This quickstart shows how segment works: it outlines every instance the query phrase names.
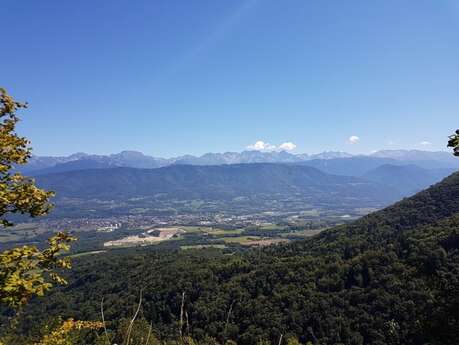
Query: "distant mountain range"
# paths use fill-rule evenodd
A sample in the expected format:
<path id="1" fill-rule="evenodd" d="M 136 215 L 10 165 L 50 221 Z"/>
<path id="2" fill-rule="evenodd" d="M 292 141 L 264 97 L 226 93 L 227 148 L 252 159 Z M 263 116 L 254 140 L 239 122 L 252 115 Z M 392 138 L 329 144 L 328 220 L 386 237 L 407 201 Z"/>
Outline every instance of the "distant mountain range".
<path id="1" fill-rule="evenodd" d="M 426 188 L 440 181 L 458 170 L 456 169 L 447 168 L 439 169 L 425 169 L 415 165 L 397 165 L 385 164 L 378 167 L 365 173 L 362 177 L 368 180 L 373 181 L 397 190 L 405 196 L 413 194 Z"/>
<path id="2" fill-rule="evenodd" d="M 28 163 L 23 166 L 19 166 L 18 169 L 25 173 L 37 175 L 58 172 L 87 169 L 94 169 L 118 167 L 151 168 L 156 168 L 169 165 L 174 161 L 165 159 L 148 156 L 136 151 L 124 151 L 117 154 L 105 155 L 97 155 L 82 153 L 78 153 L 67 156 L 32 156 Z"/>
<path id="3" fill-rule="evenodd" d="M 126 151 L 106 156 L 79 153 L 66 157 L 33 157 L 28 165 L 23 167 L 25 173 L 35 176 L 39 185 L 57 193 L 56 203 L 64 215 L 78 208 L 82 214 L 100 211 L 121 213 L 128 209 L 159 209 L 168 210 L 177 200 L 188 201 L 198 200 L 214 204 L 214 208 L 264 210 L 271 208 L 285 211 L 294 205 L 299 208 L 309 205 L 326 209 L 334 209 L 368 207 L 381 207 L 426 188 L 459 169 L 459 159 L 446 152 L 402 151 L 381 151 L 369 156 L 355 156 L 340 152 L 326 152 L 316 155 L 294 154 L 283 152 L 246 151 L 239 153 L 209 153 L 199 157 L 189 156 L 167 159 L 151 157 L 135 151 Z"/>
<path id="4" fill-rule="evenodd" d="M 124 151 L 118 154 L 104 155 L 95 155 L 83 153 L 77 153 L 69 156 L 57 157 L 33 156 L 27 165 L 18 167 L 18 169 L 27 174 L 38 175 L 60 172 L 89 169 L 103 169 L 117 167 L 126 167 L 150 169 L 174 165 L 212 165 L 258 163 L 299 163 L 318 168 L 326 172 L 340 175 L 359 176 L 383 164 L 401 165 L 414 164 L 427 169 L 438 168 L 459 168 L 459 160 L 455 159 L 449 152 L 434 152 L 415 150 L 387 150 L 377 152 L 370 155 L 360 155 L 356 156 L 343 152 L 337 152 L 329 151 L 317 154 L 294 154 L 284 151 L 265 152 L 261 151 L 252 151 L 217 153 L 209 153 L 199 156 L 188 155 L 172 158 L 159 158 L 146 155 L 140 152 L 132 151 Z"/>

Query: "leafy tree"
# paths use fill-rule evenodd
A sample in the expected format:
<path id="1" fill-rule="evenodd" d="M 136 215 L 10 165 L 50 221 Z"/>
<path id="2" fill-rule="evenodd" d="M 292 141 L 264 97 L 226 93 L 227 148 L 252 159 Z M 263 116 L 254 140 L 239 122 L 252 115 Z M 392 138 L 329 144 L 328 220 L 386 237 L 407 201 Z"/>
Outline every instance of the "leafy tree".
<path id="1" fill-rule="evenodd" d="M 50 211 L 51 207 L 48 199 L 54 194 L 36 187 L 34 180 L 14 171 L 14 166 L 26 163 L 30 157 L 31 153 L 30 143 L 26 138 L 18 136 L 15 130 L 19 119 L 15 111 L 28 105 L 15 101 L 4 89 L 0 88 L 0 226 L 4 228 L 13 225 L 11 221 L 7 219 L 8 215 L 17 213 L 22 214 L 27 214 L 33 217 L 44 215 Z M 68 243 L 75 239 L 64 233 L 58 233 L 48 240 L 48 248 L 41 250 L 34 246 L 24 246 L 5 251 L 0 253 L 0 302 L 15 308 L 23 305 L 34 295 L 41 295 L 52 286 L 51 281 L 59 283 L 65 283 L 64 279 L 55 271 L 59 268 L 71 268 L 68 259 L 58 257 L 59 252 L 69 249 Z"/>
<path id="2" fill-rule="evenodd" d="M 453 152 L 455 156 L 459 156 L 459 128 L 455 133 L 454 135 L 449 136 L 448 147 L 449 147 L 453 148 Z"/>
<path id="3" fill-rule="evenodd" d="M 82 332 L 82 330 L 98 330 L 104 327 L 103 326 L 102 322 L 92 321 L 76 321 L 72 319 L 68 319 L 62 323 L 59 327 L 43 337 L 39 342 L 32 344 L 35 345 L 73 345 L 77 341 L 79 336 Z"/>

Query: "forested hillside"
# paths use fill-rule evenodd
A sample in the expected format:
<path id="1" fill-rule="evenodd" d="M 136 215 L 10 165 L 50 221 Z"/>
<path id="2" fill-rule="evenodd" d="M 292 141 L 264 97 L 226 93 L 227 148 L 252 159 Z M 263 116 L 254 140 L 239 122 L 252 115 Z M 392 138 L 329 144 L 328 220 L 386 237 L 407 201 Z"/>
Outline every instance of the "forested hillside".
<path id="1" fill-rule="evenodd" d="M 200 340 L 212 337 L 221 342 L 230 339 L 242 344 L 254 344 L 264 339 L 276 344 L 281 335 L 286 339 L 296 336 L 303 343 L 310 341 L 316 344 L 455 344 L 459 338 L 459 173 L 430 188 L 381 211 L 364 217 L 352 224 L 325 231 L 316 237 L 286 245 L 252 250 L 242 254 L 226 253 L 216 250 L 165 252 L 140 250 L 83 257 L 75 261 L 75 267 L 69 278 L 70 285 L 54 292 L 46 299 L 37 299 L 24 310 L 20 328 L 24 333 L 38 331 L 40 323 L 56 316 L 93 320 L 100 318 L 100 301 L 104 298 L 105 318 L 111 321 L 108 328 L 116 329 L 117 320 L 132 315 L 139 293 L 143 293 L 142 318 L 152 322 L 155 332 L 161 337 L 177 336 L 180 330 L 181 298 L 185 292 L 184 307 L 188 320 L 181 330 Z"/>
<path id="2" fill-rule="evenodd" d="M 202 206 L 197 212 L 219 212 L 232 211 L 231 217 L 235 214 L 279 211 L 283 212 L 300 211 L 310 207 L 327 211 L 340 210 L 341 214 L 347 214 L 361 208 L 380 208 L 400 199 L 404 195 L 395 188 L 358 177 L 330 175 L 312 167 L 282 164 L 256 163 L 212 166 L 178 165 L 155 169 L 120 168 L 81 170 L 36 176 L 37 185 L 57 193 L 53 201 L 57 205 L 51 217 L 75 217 L 124 215 L 140 212 L 145 215 L 154 215 L 174 212 L 183 213 L 187 204 L 197 203 Z"/>
<path id="3" fill-rule="evenodd" d="M 312 167 L 263 163 L 258 164 L 251 164 L 208 166 L 179 165 L 156 169 L 145 169 L 123 168 L 85 170 L 45 175 L 37 177 L 38 183 L 42 186 L 56 191 L 60 197 L 74 197 L 108 199 L 124 199 L 132 197 L 149 196 L 161 193 L 175 197 L 189 198 L 194 197 L 211 199 L 230 198 L 243 195 L 251 195 L 255 193 L 277 194 L 305 193 L 311 196 L 322 196 L 326 198 L 345 197 L 368 197 L 372 192 L 381 195 L 380 199 L 387 200 L 396 196 L 395 192 L 373 182 L 353 177 L 330 175 Z"/>

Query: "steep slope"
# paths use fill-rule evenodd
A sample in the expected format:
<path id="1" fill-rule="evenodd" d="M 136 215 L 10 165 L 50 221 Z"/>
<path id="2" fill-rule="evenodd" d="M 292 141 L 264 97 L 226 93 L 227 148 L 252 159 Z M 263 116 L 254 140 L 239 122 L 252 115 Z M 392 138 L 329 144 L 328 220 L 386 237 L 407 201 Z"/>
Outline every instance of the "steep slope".
<path id="1" fill-rule="evenodd" d="M 435 227 L 440 222 L 448 222 L 450 218 L 459 218 L 459 173 L 454 173 L 439 183 L 431 187 L 382 210 L 363 217 L 352 224 L 331 229 L 308 241 L 300 242 L 293 244 L 308 250 L 312 250 L 311 253 L 317 254 L 316 249 L 327 250 L 332 246 L 334 252 L 344 256 L 346 243 L 366 243 L 359 251 L 373 249 L 401 239 L 404 232 L 427 226 Z"/>
<path id="2" fill-rule="evenodd" d="M 133 302 L 141 289 L 144 293 L 143 315 L 152 322 L 158 333 L 163 335 L 176 333 L 182 295 L 185 291 L 185 309 L 188 315 L 191 334 L 199 340 L 211 335 L 220 342 L 230 338 L 241 344 L 254 344 L 263 339 L 276 343 L 281 334 L 287 339 L 295 335 L 302 343 L 363 345 L 368 344 L 433 344 L 454 345 L 459 337 L 459 172 L 432 187 L 383 210 L 362 218 L 350 225 L 330 229 L 315 237 L 287 245 L 249 251 L 242 255 L 224 255 L 217 251 L 191 251 L 176 253 L 135 251 L 124 255 L 101 255 L 95 258 L 83 258 L 78 262 L 70 280 L 70 286 L 58 292 L 45 301 L 32 304 L 24 314 L 35 321 L 56 314 L 81 318 L 99 318 L 100 297 L 104 296 L 107 307 L 106 318 L 115 319 L 129 315 Z M 26 332 L 27 323 L 24 319 L 22 331 Z"/>

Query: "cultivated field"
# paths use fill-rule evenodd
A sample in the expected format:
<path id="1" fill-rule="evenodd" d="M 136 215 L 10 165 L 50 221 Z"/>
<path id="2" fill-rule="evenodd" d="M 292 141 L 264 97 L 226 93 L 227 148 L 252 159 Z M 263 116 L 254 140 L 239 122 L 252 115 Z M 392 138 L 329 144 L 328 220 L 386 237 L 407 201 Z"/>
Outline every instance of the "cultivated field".
<path id="1" fill-rule="evenodd" d="M 128 236 L 118 240 L 109 241 L 104 243 L 104 247 L 115 247 L 138 246 L 149 245 L 172 239 L 172 238 L 177 237 L 182 233 L 184 233 L 183 229 L 173 227 L 175 228 L 161 228 L 151 229 L 139 235 Z"/>

